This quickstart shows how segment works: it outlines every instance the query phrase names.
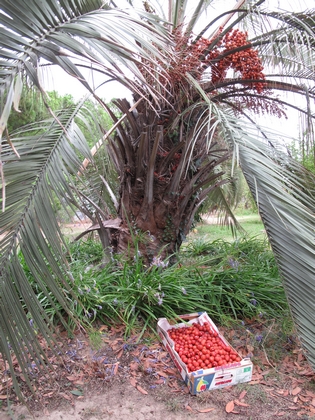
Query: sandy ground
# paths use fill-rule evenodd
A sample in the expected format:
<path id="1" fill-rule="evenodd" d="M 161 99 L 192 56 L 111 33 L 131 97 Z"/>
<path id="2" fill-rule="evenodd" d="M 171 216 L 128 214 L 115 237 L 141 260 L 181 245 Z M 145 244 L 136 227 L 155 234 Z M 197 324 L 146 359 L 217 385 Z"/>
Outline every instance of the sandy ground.
<path id="1" fill-rule="evenodd" d="M 27 411 L 26 407 L 21 406 L 14 409 L 14 420 L 46 419 L 51 420 L 101 420 L 109 419 L 132 420 L 159 420 L 163 419 L 172 420 L 179 420 L 194 419 L 197 414 L 199 420 L 209 419 L 214 420 L 222 420 L 224 417 L 218 411 L 209 413 L 199 413 L 190 411 L 184 407 L 167 405 L 162 401 L 158 401 L 153 395 L 144 395 L 140 393 L 133 387 L 129 383 L 119 389 L 109 389 L 102 395 L 90 395 L 79 400 L 75 400 L 73 405 L 67 405 L 51 412 L 48 409 L 35 412 L 33 416 Z M 0 412 L 0 420 L 13 420 L 10 416 Z M 171 391 L 168 396 L 171 398 Z"/>

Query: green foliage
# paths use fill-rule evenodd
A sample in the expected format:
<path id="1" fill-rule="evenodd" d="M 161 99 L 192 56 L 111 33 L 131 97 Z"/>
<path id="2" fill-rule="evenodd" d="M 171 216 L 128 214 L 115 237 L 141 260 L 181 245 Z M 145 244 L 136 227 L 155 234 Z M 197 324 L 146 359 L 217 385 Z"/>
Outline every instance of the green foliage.
<path id="1" fill-rule="evenodd" d="M 263 316 L 279 316 L 283 310 L 287 310 L 287 303 L 275 260 L 267 242 L 256 238 L 244 238 L 231 242 L 220 239 L 213 242 L 205 243 L 201 246 L 200 242 L 190 244 L 185 251 L 187 258 L 200 255 L 199 264 L 203 264 L 199 270 L 201 287 L 209 292 L 203 296 L 207 301 L 213 317 L 222 321 L 227 314 L 236 318 L 242 317 Z"/>
<path id="2" fill-rule="evenodd" d="M 103 249 L 101 243 L 96 241 L 90 240 L 85 241 L 81 240 L 80 241 L 72 242 L 69 246 L 69 256 L 73 262 L 81 262 L 81 263 L 85 262 L 88 266 L 91 264 L 96 264 L 102 261 L 103 253 Z"/>
<path id="3" fill-rule="evenodd" d="M 191 240 L 194 240 L 195 247 L 200 243 L 204 247 L 206 243 L 216 241 L 214 240 L 222 238 L 228 241 L 233 241 L 233 233 L 229 226 L 217 222 L 216 224 L 206 222 L 198 224 L 192 233 L 190 234 Z M 259 215 L 248 212 L 250 211 L 242 210 L 240 213 L 239 209 L 236 218 L 245 232 L 238 234 L 236 231 L 235 237 L 239 238 L 245 235 L 249 237 L 256 237 L 262 239 L 266 239 L 266 233 L 264 229 L 264 226 Z"/>
<path id="4" fill-rule="evenodd" d="M 266 242 L 257 238 L 247 239 L 231 242 L 220 240 L 205 244 L 200 255 L 196 255 L 193 242 L 181 255 L 181 263 L 163 269 L 157 265 L 145 267 L 139 257 L 134 263 L 115 261 L 101 270 L 91 269 L 82 273 L 73 273 L 78 293 L 86 309 L 85 315 L 93 319 L 98 316 L 103 321 L 110 320 L 121 321 L 125 323 L 129 331 L 140 324 L 154 326 L 157 318 L 162 317 L 174 318 L 178 314 L 188 313 L 205 310 L 217 321 L 222 323 L 238 319 L 250 318 L 258 316 L 282 317 L 287 308 L 287 302 L 274 258 Z M 189 258 L 194 256 L 193 263 Z"/>
<path id="5" fill-rule="evenodd" d="M 313 146 L 310 147 L 309 144 L 305 144 L 304 135 L 302 135 L 302 139 L 298 139 L 300 140 L 298 142 L 294 141 L 289 145 L 289 148 L 290 152 L 294 158 L 298 161 L 308 170 L 314 173 L 315 173 L 315 147 Z"/>
<path id="6" fill-rule="evenodd" d="M 12 111 L 9 117 L 7 127 L 9 133 L 18 128 L 27 124 L 42 120 L 48 116 L 48 113 L 45 107 L 41 94 L 37 91 L 29 89 L 26 87 L 24 87 L 22 92 L 21 99 L 19 105 L 19 113 L 15 110 Z"/>
<path id="7" fill-rule="evenodd" d="M 86 120 L 83 122 L 79 120 L 77 122 L 88 143 L 91 149 L 99 139 L 100 140 L 106 131 L 112 126 L 112 122 L 108 114 L 103 107 L 96 103 L 90 100 L 86 100 L 84 104 L 85 107 L 88 112 L 86 112 Z M 97 121 L 97 123 L 94 122 Z"/>
<path id="8" fill-rule="evenodd" d="M 167 315 L 171 318 L 182 312 L 192 312 L 206 309 L 202 303 L 202 290 L 200 294 L 197 283 L 195 285 L 191 278 L 191 270 L 178 266 L 173 266 L 163 270 L 157 266 L 144 267 L 141 259 L 137 258 L 134 263 L 116 260 L 107 265 L 103 269 L 95 268 L 82 272 L 82 266 L 77 265 L 77 270 L 73 271 L 74 283 L 79 297 L 84 306 L 84 316 L 88 319 L 100 318 L 104 322 L 120 321 L 126 324 L 128 332 L 139 324 L 153 326 L 157 318 Z"/>
<path id="9" fill-rule="evenodd" d="M 25 125 L 41 121 L 51 116 L 45 104 L 41 93 L 24 85 L 19 105 L 19 111 L 13 110 L 10 115 L 7 126 L 9 133 Z M 78 118 L 74 119 L 77 123 L 88 143 L 90 148 L 103 136 L 105 130 L 109 129 L 112 123 L 107 113 L 102 106 L 90 100 L 86 100 L 84 106 L 86 109 L 86 120 L 82 121 Z M 61 95 L 56 91 L 47 92 L 47 104 L 53 112 L 72 108 L 76 104 L 71 94 Z M 97 119 L 97 125 L 95 122 Z"/>
<path id="10" fill-rule="evenodd" d="M 24 86 L 19 105 L 19 112 L 13 110 L 10 115 L 7 126 L 9 133 L 27 124 L 41 121 L 50 116 L 49 112 L 45 105 L 42 95 L 39 91 Z M 48 94 L 47 102 L 48 106 L 54 111 L 68 108 L 74 105 L 74 98 L 69 94 L 62 96 L 56 91 L 46 93 Z"/>
<path id="11" fill-rule="evenodd" d="M 155 329 L 156 321 L 159 317 L 175 318 L 179 314 L 206 311 L 216 322 L 223 323 L 239 321 L 246 318 L 261 317 L 275 317 L 282 318 L 284 314 L 288 314 L 288 307 L 282 284 L 274 258 L 266 241 L 256 238 L 245 238 L 232 242 L 220 239 L 212 242 L 192 241 L 179 256 L 181 262 L 163 269 L 162 262 L 157 260 L 155 265 L 145 267 L 140 257 L 131 262 L 122 260 L 116 257 L 111 263 L 101 267 L 102 248 L 99 243 L 91 241 L 70 244 L 70 268 L 74 292 L 78 297 L 78 301 L 71 300 L 70 305 L 73 311 L 85 325 L 91 325 L 97 318 L 104 323 L 122 322 L 126 325 L 128 334 L 132 329 L 142 326 L 143 330 L 148 327 Z M 53 317 L 54 308 L 40 295 L 43 305 L 48 314 Z M 69 320 L 70 327 L 74 326 Z"/>

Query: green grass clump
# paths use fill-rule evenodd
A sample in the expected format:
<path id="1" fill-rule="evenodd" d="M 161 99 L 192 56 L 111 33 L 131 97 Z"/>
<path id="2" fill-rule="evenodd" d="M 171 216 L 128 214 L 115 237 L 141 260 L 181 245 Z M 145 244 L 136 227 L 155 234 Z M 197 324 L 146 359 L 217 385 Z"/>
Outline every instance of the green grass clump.
<path id="1" fill-rule="evenodd" d="M 126 325 L 127 333 L 140 326 L 144 329 L 148 327 L 156 328 L 156 322 L 159 317 L 174 319 L 180 314 L 207 311 L 214 321 L 222 325 L 256 317 L 275 317 L 281 319 L 289 312 L 285 295 L 274 257 L 266 241 L 259 238 L 244 238 L 232 241 L 220 239 L 210 242 L 203 242 L 200 238 L 190 243 L 178 254 L 178 263 L 164 268 L 157 265 L 146 267 L 140 257 L 128 261 L 116 256 L 110 263 L 102 266 L 102 248 L 100 243 L 92 241 L 70 244 L 69 261 L 69 275 L 76 300 L 66 291 L 71 311 L 86 325 L 90 325 L 98 319 L 107 324 L 121 322 Z M 53 295 L 47 296 L 38 289 L 38 297 L 52 320 L 57 313 L 63 310 L 55 303 Z M 71 317 L 67 317 L 70 327 L 75 327 Z"/>
<path id="2" fill-rule="evenodd" d="M 72 273 L 74 280 L 74 289 L 85 309 L 81 307 L 79 315 L 91 320 L 99 318 L 104 322 L 119 321 L 125 323 L 129 331 L 138 325 L 155 326 L 158 317 L 174 318 L 180 314 L 205 311 L 217 322 L 222 323 L 256 317 L 283 317 L 284 311 L 288 311 L 287 301 L 275 261 L 266 241 L 255 238 L 244 238 L 233 242 L 221 240 L 207 243 L 192 243 L 180 254 L 178 263 L 163 269 L 157 266 L 145 267 L 140 257 L 132 263 L 116 260 L 106 265 L 103 269 L 95 268 L 83 270 L 80 261 L 73 262 Z"/>
<path id="3" fill-rule="evenodd" d="M 258 238 L 244 238 L 231 242 L 220 239 L 212 242 L 200 244 L 192 242 L 186 249 L 184 254 L 188 262 L 193 255 L 195 268 L 199 275 L 199 283 L 202 288 L 207 291 L 203 296 L 208 305 L 213 317 L 221 321 L 226 317 L 232 316 L 236 319 L 241 318 L 249 318 L 255 316 L 283 316 L 283 311 L 289 310 L 283 287 L 275 261 L 274 257 L 266 241 Z M 196 264 L 198 260 L 200 269 Z"/>
<path id="4" fill-rule="evenodd" d="M 190 268 L 181 267 L 179 264 L 163 269 L 157 266 L 145 267 L 141 259 L 137 259 L 134 263 L 115 261 L 108 264 L 101 270 L 97 268 L 80 273 L 73 271 L 75 291 L 84 307 L 85 316 L 92 319 L 99 318 L 104 322 L 113 321 L 119 321 L 126 324 L 128 332 L 140 324 L 147 326 L 155 326 L 157 318 L 166 316 L 170 318 L 175 318 L 177 314 L 194 312 L 198 310 L 203 311 L 207 309 L 203 304 L 203 291 L 198 290 L 198 285 L 193 282 Z"/>

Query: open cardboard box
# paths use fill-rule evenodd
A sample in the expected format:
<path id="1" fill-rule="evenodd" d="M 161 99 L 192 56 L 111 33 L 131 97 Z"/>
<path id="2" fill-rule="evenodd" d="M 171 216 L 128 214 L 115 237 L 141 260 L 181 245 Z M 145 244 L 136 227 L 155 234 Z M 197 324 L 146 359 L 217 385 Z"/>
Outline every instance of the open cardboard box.
<path id="1" fill-rule="evenodd" d="M 157 325 L 157 331 L 165 347 L 171 356 L 182 377 L 189 388 L 191 394 L 195 395 L 206 390 L 217 389 L 250 381 L 252 377 L 253 364 L 249 358 L 244 358 L 239 362 L 230 363 L 226 365 L 216 367 L 209 369 L 203 369 L 193 372 L 188 372 L 186 365 L 182 361 L 175 349 L 174 341 L 168 335 L 167 331 L 172 328 L 181 328 L 194 323 L 201 323 L 199 324 L 209 323 L 213 331 L 217 332 L 224 344 L 232 347 L 224 338 L 220 333 L 218 329 L 206 312 L 197 313 L 178 316 L 186 322 L 175 324 L 170 324 L 166 318 L 159 318 Z"/>

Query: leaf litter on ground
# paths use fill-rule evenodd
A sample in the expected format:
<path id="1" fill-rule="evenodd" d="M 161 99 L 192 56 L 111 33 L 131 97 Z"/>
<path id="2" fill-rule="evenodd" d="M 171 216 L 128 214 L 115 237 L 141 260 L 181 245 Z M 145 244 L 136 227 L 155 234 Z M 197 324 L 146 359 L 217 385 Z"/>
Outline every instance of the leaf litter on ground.
<path id="1" fill-rule="evenodd" d="M 274 411 L 269 418 L 282 417 L 282 413 L 295 413 L 292 419 L 315 414 L 315 376 L 302 353 L 298 342 L 293 343 L 291 348 L 282 350 L 281 356 L 274 360 L 271 354 L 265 354 L 270 350 L 265 342 L 264 348 L 252 342 L 256 330 L 261 332 L 261 325 L 250 323 L 251 334 L 246 334 L 247 325 L 237 328 L 222 327 L 220 329 L 238 351 L 244 354 L 249 350 L 253 353 L 254 370 L 251 382 L 214 391 L 206 392 L 198 396 L 191 396 L 188 389 L 168 353 L 154 335 L 149 333 L 145 334 L 139 342 L 137 333 L 125 339 L 123 326 L 108 327 L 101 326 L 103 344 L 101 348 L 93 349 L 87 336 L 81 331 L 76 331 L 72 339 L 65 337 L 61 345 L 65 354 L 64 364 L 57 360 L 53 353 L 47 349 L 47 355 L 54 369 L 51 374 L 58 382 L 58 387 L 52 388 L 51 381 L 37 373 L 37 389 L 40 393 L 39 403 L 47 410 L 50 400 L 55 402 L 61 398 L 73 404 L 75 399 L 85 399 L 84 388 L 98 382 L 112 384 L 126 379 L 140 393 L 144 395 L 166 392 L 169 399 L 179 396 L 187 399 L 183 409 L 196 413 L 208 413 L 225 408 L 226 415 L 251 415 L 254 409 L 259 412 L 262 401 L 255 401 L 255 394 L 252 390 L 258 389 L 265 394 L 267 399 L 273 400 Z M 11 387 L 12 381 L 6 369 L 7 364 L 0 360 L 1 372 L 0 398 L 4 407 L 9 394 L 10 401 L 18 402 Z M 21 373 L 15 363 L 17 374 L 26 395 L 28 391 L 21 377 Z"/>

